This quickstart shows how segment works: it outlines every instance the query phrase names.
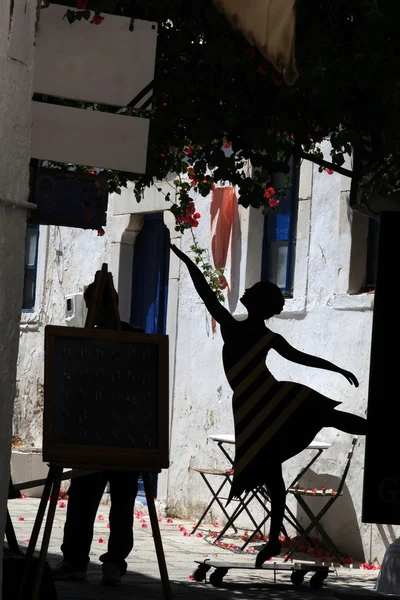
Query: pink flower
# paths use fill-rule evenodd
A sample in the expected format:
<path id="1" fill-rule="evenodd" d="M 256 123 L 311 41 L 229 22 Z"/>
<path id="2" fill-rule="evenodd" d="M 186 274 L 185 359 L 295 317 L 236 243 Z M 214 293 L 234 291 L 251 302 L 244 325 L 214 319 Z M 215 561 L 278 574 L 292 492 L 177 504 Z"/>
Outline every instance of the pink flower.
<path id="1" fill-rule="evenodd" d="M 325 169 L 325 170 L 327 174 L 332 175 L 334 172 L 332 169 L 328 168 Z"/>
<path id="2" fill-rule="evenodd" d="M 183 537 L 190 537 L 191 534 L 189 532 L 185 531 L 183 535 L 185 536 Z"/>
<path id="3" fill-rule="evenodd" d="M 227 141 L 226 140 L 223 144 L 223 147 L 227 149 L 231 147 L 231 143 Z"/>
<path id="4" fill-rule="evenodd" d="M 277 87 L 281 87 L 284 83 L 284 81 L 282 77 L 274 72 L 271 74 L 271 78 L 273 82 Z"/>
<path id="5" fill-rule="evenodd" d="M 106 543 L 106 542 L 101 536 L 98 540 L 99 543 L 102 544 Z"/>
<path id="6" fill-rule="evenodd" d="M 76 8 L 79 10 L 85 10 L 87 6 L 87 0 L 76 0 Z"/>
<path id="7" fill-rule="evenodd" d="M 167 518 L 166 522 L 169 523 L 173 523 L 173 522 L 172 518 Z"/>
<path id="8" fill-rule="evenodd" d="M 89 172 L 88 173 L 92 175 L 95 175 L 95 171 L 92 169 L 87 171 Z"/>
<path id="9" fill-rule="evenodd" d="M 160 517 L 158 517 L 158 522 L 162 522 L 164 520 Z"/>
<path id="10" fill-rule="evenodd" d="M 95 15 L 91 21 L 90 23 L 93 24 L 98 25 L 102 23 L 104 19 L 105 18 L 99 15 Z"/>
<path id="11" fill-rule="evenodd" d="M 273 197 L 274 196 L 276 192 L 275 188 L 271 186 L 272 187 L 268 187 L 264 193 L 264 197 L 268 199 Z"/>
<path id="12" fill-rule="evenodd" d="M 110 528 L 110 523 L 108 523 L 107 526 L 107 528 Z"/>
<path id="13" fill-rule="evenodd" d="M 203 537 L 203 534 L 199 532 L 200 533 L 197 533 L 196 537 L 201 538 Z"/>
<path id="14" fill-rule="evenodd" d="M 193 575 L 190 575 L 189 578 L 190 581 L 194 581 L 195 579 Z"/>
<path id="15" fill-rule="evenodd" d="M 26 542 L 29 542 L 31 540 L 29 539 L 31 538 L 28 537 L 24 538 L 25 543 Z"/>
<path id="16" fill-rule="evenodd" d="M 105 232 L 103 228 L 101 226 L 97 231 L 97 236 L 101 237 L 105 235 Z"/>
<path id="17" fill-rule="evenodd" d="M 59 502 L 59 505 L 58 503 L 59 508 L 65 508 L 66 506 L 65 502 Z"/>
<path id="18" fill-rule="evenodd" d="M 256 54 L 256 52 L 255 48 L 248 48 L 247 51 L 247 55 L 249 59 L 254 59 Z"/>
<path id="19" fill-rule="evenodd" d="M 184 526 L 180 526 L 179 529 L 181 532 L 185 532 L 187 531 L 185 527 Z"/>
<path id="20" fill-rule="evenodd" d="M 268 71 L 268 67 L 266 64 L 262 64 L 257 67 L 257 71 L 260 75 L 265 76 L 267 75 Z"/>
<path id="21" fill-rule="evenodd" d="M 148 526 L 144 521 L 142 524 L 142 528 L 148 528 Z"/>
<path id="22" fill-rule="evenodd" d="M 21 499 L 25 499 L 27 497 L 23 492 L 21 495 Z"/>
<path id="23" fill-rule="evenodd" d="M 19 521 L 24 521 L 25 520 L 24 517 L 20 516 L 18 518 Z"/>
<path id="24" fill-rule="evenodd" d="M 104 520 L 104 516 L 103 515 L 99 515 L 98 518 L 98 520 L 103 521 Z"/>
<path id="25" fill-rule="evenodd" d="M 186 148 L 185 150 L 184 148 L 184 154 L 189 155 L 193 154 L 192 153 L 191 147 L 191 143 L 189 143 Z"/>
<path id="26" fill-rule="evenodd" d="M 234 473 L 234 469 L 232 468 L 228 469 L 227 468 L 227 473 Z M 217 525 L 218 527 L 218 524 Z"/>
<path id="27" fill-rule="evenodd" d="M 216 520 L 214 523 L 213 521 L 213 526 L 216 527 L 220 526 L 219 525 L 219 524 Z"/>

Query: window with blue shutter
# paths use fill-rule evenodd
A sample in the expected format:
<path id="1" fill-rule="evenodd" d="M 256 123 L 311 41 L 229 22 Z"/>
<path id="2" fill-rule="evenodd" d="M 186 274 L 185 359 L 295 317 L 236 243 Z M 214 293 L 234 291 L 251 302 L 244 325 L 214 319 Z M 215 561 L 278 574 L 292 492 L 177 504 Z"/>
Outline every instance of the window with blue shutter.
<path id="1" fill-rule="evenodd" d="M 264 219 L 264 227 L 262 251 L 262 266 L 261 279 L 275 283 L 282 291 L 285 296 L 292 296 L 293 292 L 294 272 L 296 244 L 296 237 L 298 202 L 299 176 L 299 161 L 292 159 L 291 172 L 291 186 L 286 190 L 287 196 L 281 199 L 276 211 L 268 213 Z"/>
<path id="2" fill-rule="evenodd" d="M 37 266 L 38 245 L 39 235 L 39 226 L 28 224 L 26 229 L 25 248 L 25 265 L 24 278 L 23 301 L 22 310 L 28 312 L 33 310 L 35 301 Z"/>

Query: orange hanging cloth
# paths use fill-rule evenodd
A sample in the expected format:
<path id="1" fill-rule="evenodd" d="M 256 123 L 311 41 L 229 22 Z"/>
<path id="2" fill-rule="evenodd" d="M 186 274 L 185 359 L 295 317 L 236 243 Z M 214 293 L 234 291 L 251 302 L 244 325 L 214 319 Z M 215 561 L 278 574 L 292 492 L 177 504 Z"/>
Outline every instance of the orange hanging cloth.
<path id="1" fill-rule="evenodd" d="M 212 254 L 215 268 L 220 269 L 225 268 L 229 247 L 237 200 L 234 187 L 223 187 L 217 188 L 212 192 L 212 197 L 210 205 L 211 223 L 211 240 Z M 219 281 L 221 289 L 225 289 L 229 286 L 225 276 L 221 275 Z M 214 335 L 216 326 L 216 322 L 212 318 L 212 330 Z"/>

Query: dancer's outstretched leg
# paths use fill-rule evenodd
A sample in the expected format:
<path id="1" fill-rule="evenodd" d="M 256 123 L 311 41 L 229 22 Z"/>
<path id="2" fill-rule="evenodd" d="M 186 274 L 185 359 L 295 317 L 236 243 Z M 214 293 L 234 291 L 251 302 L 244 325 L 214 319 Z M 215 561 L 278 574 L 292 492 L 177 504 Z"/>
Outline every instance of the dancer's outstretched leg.
<path id="1" fill-rule="evenodd" d="M 324 423 L 324 427 L 333 427 L 339 430 L 350 434 L 359 435 L 366 435 L 367 429 L 367 421 L 362 417 L 341 411 L 335 409 L 329 412 L 326 423 Z"/>
<path id="2" fill-rule="evenodd" d="M 268 472 L 265 483 L 270 496 L 271 506 L 271 523 L 268 543 L 262 549 L 258 554 L 256 560 L 256 566 L 260 566 L 268 559 L 280 553 L 281 549 L 279 538 L 283 520 L 285 507 L 286 490 L 282 474 L 282 464 L 268 467 Z"/>

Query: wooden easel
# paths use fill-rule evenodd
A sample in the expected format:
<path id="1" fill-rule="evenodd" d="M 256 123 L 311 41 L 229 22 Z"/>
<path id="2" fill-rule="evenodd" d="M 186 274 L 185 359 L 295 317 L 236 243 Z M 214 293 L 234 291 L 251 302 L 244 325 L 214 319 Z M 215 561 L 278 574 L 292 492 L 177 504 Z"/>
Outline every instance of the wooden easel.
<path id="1" fill-rule="evenodd" d="M 33 557 L 49 497 L 50 499 L 39 558 L 38 568 L 31 600 L 39 600 L 40 589 L 57 503 L 61 482 L 64 465 L 51 463 L 33 528 L 26 555 L 26 565 L 23 579 L 17 600 L 24 600 L 28 573 L 31 566 Z M 113 283 L 112 274 L 108 272 L 107 264 L 103 263 L 101 270 L 96 272 L 91 305 L 86 319 L 85 328 L 93 328 L 96 324 L 97 316 L 101 308 L 111 306 L 113 313 L 114 329 L 121 330 L 121 324 L 116 293 Z M 163 592 L 165 600 L 172 600 L 172 595 L 155 505 L 153 492 L 149 472 L 142 472 L 142 476 L 152 529 L 156 553 L 159 566 Z M 110 302 L 106 303 L 107 295 Z"/>

